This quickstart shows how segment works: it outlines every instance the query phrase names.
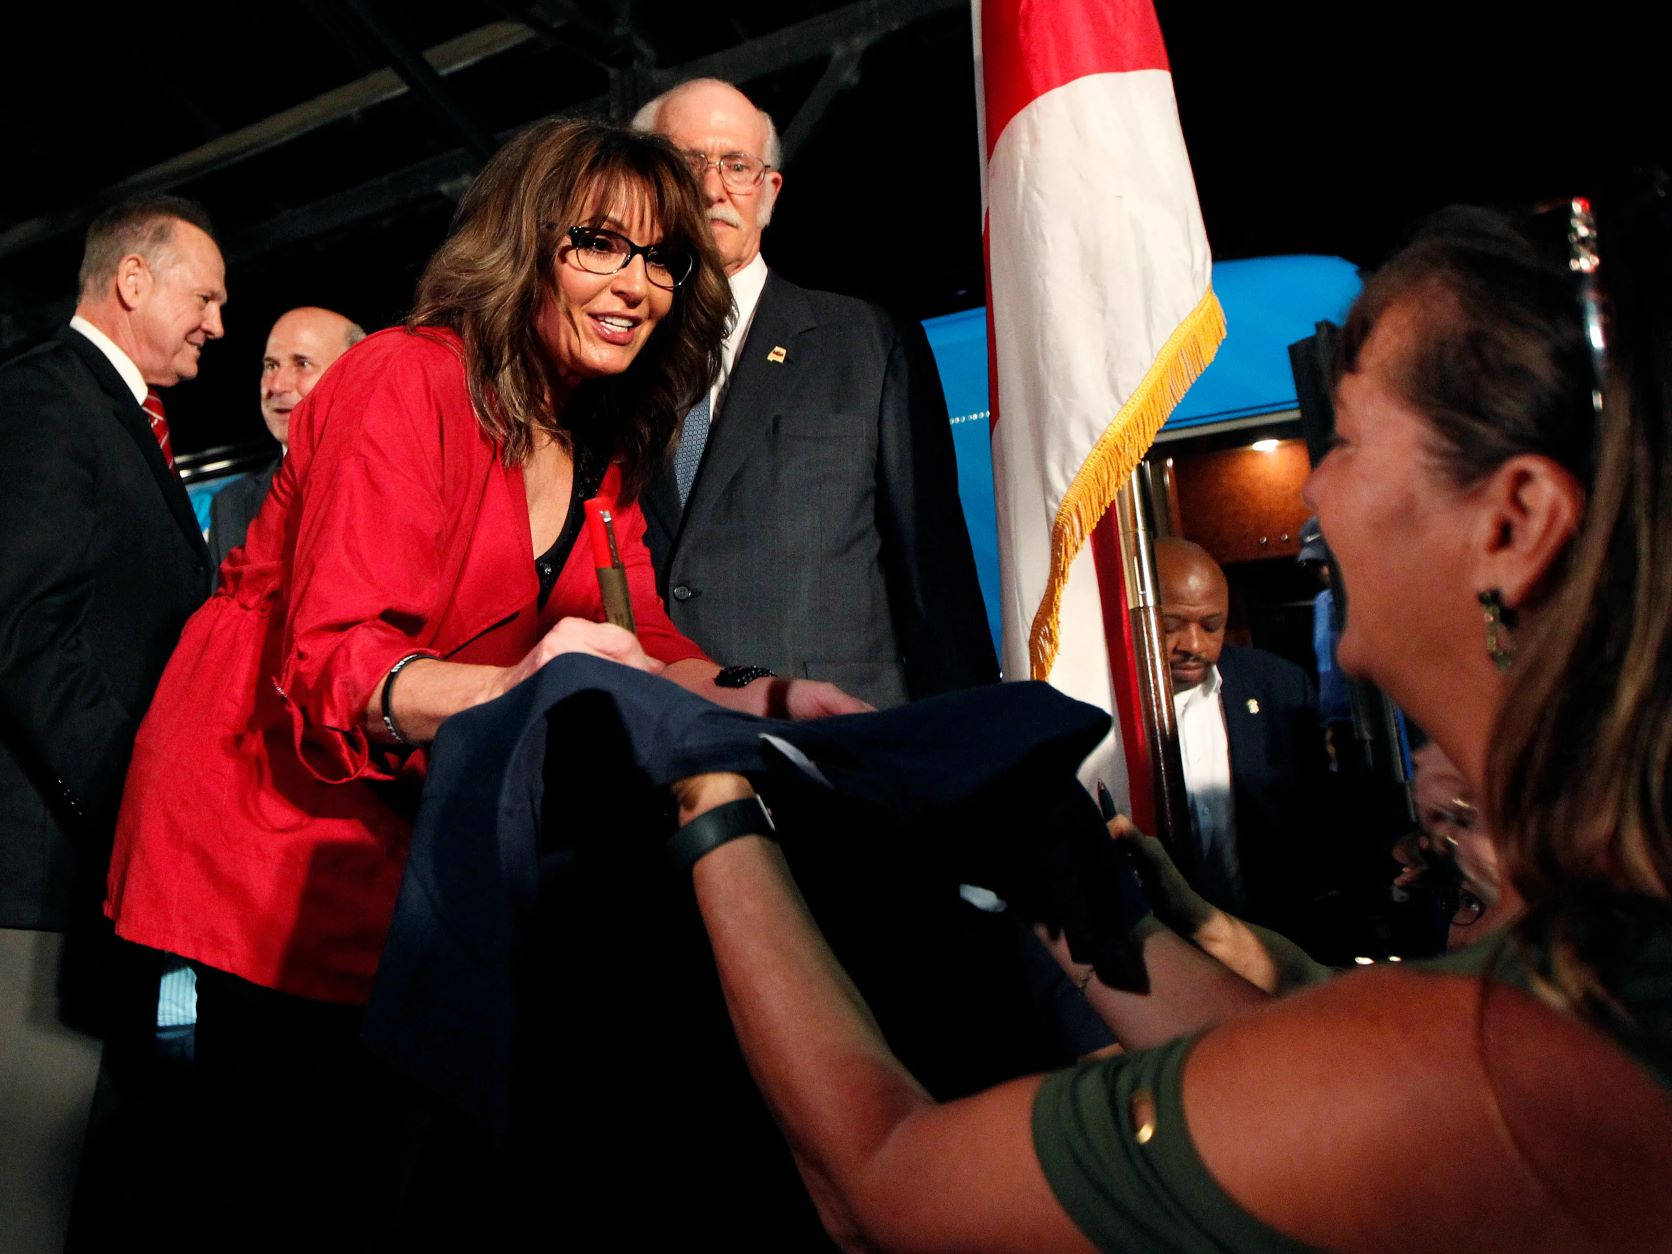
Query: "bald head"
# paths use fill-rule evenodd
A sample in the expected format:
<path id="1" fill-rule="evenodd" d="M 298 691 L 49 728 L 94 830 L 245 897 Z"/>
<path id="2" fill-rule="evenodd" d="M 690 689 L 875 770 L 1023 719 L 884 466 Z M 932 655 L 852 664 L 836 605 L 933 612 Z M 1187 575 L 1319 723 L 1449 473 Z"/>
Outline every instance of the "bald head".
<path id="1" fill-rule="evenodd" d="M 728 275 L 737 273 L 759 254 L 761 231 L 768 224 L 782 178 L 777 168 L 782 160 L 777 133 L 770 117 L 733 86 L 720 80 L 705 78 L 686 81 L 646 104 L 633 119 L 637 129 L 659 132 L 684 152 L 700 155 L 709 163 L 698 176 L 707 202 L 710 225 Z M 715 162 L 737 154 L 769 167 L 760 182 L 746 187 L 727 187 Z"/>
<path id="2" fill-rule="evenodd" d="M 781 166 L 782 157 L 780 140 L 773 120 L 767 112 L 758 108 L 734 85 L 716 78 L 694 78 L 681 83 L 649 101 L 635 115 L 632 126 L 639 130 L 666 133 L 664 114 L 670 107 L 709 109 L 719 108 L 754 117 L 760 128 L 760 147 L 754 154 L 775 169 Z"/>
<path id="3" fill-rule="evenodd" d="M 1155 540 L 1154 553 L 1160 589 L 1164 636 L 1174 691 L 1178 692 L 1202 683 L 1221 655 L 1228 609 L 1228 584 L 1220 567 L 1206 550 L 1193 542 L 1169 537 Z"/>
<path id="4" fill-rule="evenodd" d="M 316 307 L 300 307 L 286 312 L 272 326 L 264 353 L 261 378 L 261 410 L 269 431 L 287 449 L 290 413 L 314 387 L 326 368 L 366 334 L 348 318 L 333 311 Z"/>

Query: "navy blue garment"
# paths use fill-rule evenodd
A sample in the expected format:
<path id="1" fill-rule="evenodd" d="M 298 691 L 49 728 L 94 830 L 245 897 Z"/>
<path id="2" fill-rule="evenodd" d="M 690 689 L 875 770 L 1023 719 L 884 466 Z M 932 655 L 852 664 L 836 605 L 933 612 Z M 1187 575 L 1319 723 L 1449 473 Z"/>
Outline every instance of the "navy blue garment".
<path id="1" fill-rule="evenodd" d="M 1094 808 L 1072 771 L 1107 729 L 1107 716 L 1035 683 L 951 693 L 892 711 L 794 725 L 727 712 L 663 680 L 587 657 L 562 657 L 504 698 L 446 721 L 437 740 L 401 895 L 365 1022 L 365 1042 L 437 1098 L 420 1112 L 400 1208 L 430 1232 L 469 1233 L 480 1248 L 508 1247 L 557 1215 L 617 1225 L 609 1244 L 654 1249 L 704 1232 L 731 1250 L 829 1249 L 791 1158 L 738 1050 L 689 881 L 662 851 L 673 822 L 665 784 L 700 770 L 733 769 L 751 775 L 773 807 L 787 858 L 811 910 L 899 1056 L 937 1098 L 950 1099 L 1072 1060 L 1032 998 L 1012 918 L 975 911 L 958 896 L 960 881 L 1008 889 L 1005 849 L 1034 839 L 1053 851 L 1051 816 L 1072 804 L 1105 848 Z M 826 783 L 815 783 L 760 738 L 766 732 L 805 755 Z"/>
<path id="2" fill-rule="evenodd" d="M 974 875 L 984 839 L 1078 788 L 1073 771 L 1108 728 L 1108 715 L 1035 682 L 960 691 L 887 711 L 801 723 L 762 719 L 722 709 L 660 678 L 586 656 L 560 657 L 510 694 L 447 720 L 435 742 L 408 866 L 366 1019 L 366 1043 L 432 1090 L 498 1129 L 509 1125 L 518 1064 L 515 1044 L 529 988 L 550 987 L 554 970 L 576 963 L 576 955 L 540 951 L 537 920 L 581 880 L 627 871 L 641 876 L 646 899 L 658 887 L 690 895 L 687 885 L 662 865 L 662 841 L 672 828 L 665 785 L 702 771 L 733 770 L 754 778 L 774 808 L 792 867 L 840 956 L 845 933 L 864 932 L 875 922 L 867 898 L 897 892 L 905 881 L 955 903 L 958 880 Z M 762 734 L 796 747 L 821 772 L 831 791 L 809 783 Z M 607 977 L 642 994 L 655 971 L 621 969 Z M 950 951 L 934 959 L 933 979 L 954 979 L 964 957 Z M 630 890 L 617 925 L 626 933 L 642 925 Z M 859 967 L 897 967 L 909 954 L 861 955 Z M 591 1031 L 583 1007 L 572 1007 L 579 1030 Z M 933 916 L 939 899 L 917 907 Z"/>

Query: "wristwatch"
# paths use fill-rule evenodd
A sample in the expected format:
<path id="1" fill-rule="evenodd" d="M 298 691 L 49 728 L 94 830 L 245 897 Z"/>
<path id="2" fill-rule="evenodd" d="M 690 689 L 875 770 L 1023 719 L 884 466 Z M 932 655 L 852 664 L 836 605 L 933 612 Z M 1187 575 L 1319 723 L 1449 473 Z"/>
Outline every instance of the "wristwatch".
<path id="1" fill-rule="evenodd" d="M 727 842 L 746 835 L 757 835 L 772 839 L 777 838 L 770 812 L 761 798 L 756 795 L 715 807 L 680 827 L 666 843 L 670 859 L 680 868 L 689 868 L 710 851 Z"/>
<path id="2" fill-rule="evenodd" d="M 766 667 L 751 665 L 735 665 L 722 668 L 714 677 L 714 685 L 725 688 L 743 688 L 760 678 L 775 677 L 775 673 Z"/>

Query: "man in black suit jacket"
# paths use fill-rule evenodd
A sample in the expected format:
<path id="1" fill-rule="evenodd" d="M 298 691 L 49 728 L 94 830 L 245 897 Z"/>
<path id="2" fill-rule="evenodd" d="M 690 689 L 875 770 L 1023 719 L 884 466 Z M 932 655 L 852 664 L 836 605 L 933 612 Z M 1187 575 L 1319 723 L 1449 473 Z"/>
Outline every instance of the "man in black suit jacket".
<path id="1" fill-rule="evenodd" d="M 264 423 L 279 446 L 279 454 L 266 466 L 232 481 L 217 492 L 211 503 L 211 522 L 208 539 L 211 560 L 210 587 L 212 592 L 221 562 L 232 549 L 242 545 L 250 522 L 259 510 L 287 449 L 290 414 L 332 363 L 366 334 L 361 327 L 339 313 L 318 307 L 301 307 L 285 312 L 275 323 L 269 333 L 262 362 L 260 401 Z"/>
<path id="2" fill-rule="evenodd" d="M 195 376 L 203 343 L 222 334 L 225 268 L 202 211 L 188 202 L 161 198 L 118 207 L 90 227 L 76 317 L 50 340 L 0 369 L 0 529 L 9 547 L 0 580 L 0 927 L 62 929 L 76 907 L 99 909 L 113 823 L 135 732 L 185 619 L 203 599 L 207 554 L 191 505 L 143 406 L 147 391 Z"/>
<path id="3" fill-rule="evenodd" d="M 202 346 L 222 334 L 221 307 L 226 298 L 223 262 L 201 208 L 176 198 L 158 197 L 117 206 L 89 227 L 75 318 L 51 339 L 0 368 L 0 532 L 7 546 L 0 568 L 0 945 L 12 959 L 28 950 L 38 964 L 52 961 L 49 933 L 65 932 L 58 1007 L 66 1023 L 88 1030 L 156 1031 L 157 987 L 152 957 L 118 944 L 101 912 L 112 833 L 134 735 L 185 620 L 203 599 L 209 563 L 195 515 L 152 418 L 142 406 L 149 390 L 195 376 Z M 19 1020 L 15 1067 L 27 1069 L 51 1040 Z M 5 1113 L 0 1122 L 18 1136 L 29 1123 Z"/>
<path id="4" fill-rule="evenodd" d="M 1319 840 L 1327 837 L 1326 803 L 1330 789 L 1312 681 L 1301 668 L 1273 653 L 1223 644 L 1229 592 L 1223 572 L 1206 551 L 1191 542 L 1170 538 L 1156 541 L 1155 552 L 1165 636 L 1198 864 L 1192 875 L 1194 886 L 1208 899 L 1230 912 L 1306 940 L 1310 934 L 1309 904 L 1320 888 Z"/>
<path id="5" fill-rule="evenodd" d="M 777 138 L 769 117 L 728 84 L 706 79 L 683 84 L 644 107 L 634 124 L 664 133 L 699 165 L 714 234 L 730 278 L 739 321 L 723 347 L 721 379 L 687 419 L 680 450 L 646 491 L 643 505 L 658 582 L 675 625 L 723 662 L 766 667 L 780 674 L 827 679 L 880 707 L 997 679 L 998 672 L 958 495 L 954 454 L 939 376 L 920 326 L 902 324 L 866 301 L 797 287 L 765 269 L 759 242 L 782 182 Z"/>
<path id="6" fill-rule="evenodd" d="M 1346 834 L 1329 830 L 1332 795 L 1313 682 L 1303 669 L 1269 651 L 1226 645 L 1219 660 L 1222 704 L 1229 747 L 1241 866 L 1253 921 L 1266 923 L 1304 943 L 1313 939 L 1322 921 L 1306 916 L 1312 901 L 1327 885 L 1329 858 L 1321 843 Z"/>

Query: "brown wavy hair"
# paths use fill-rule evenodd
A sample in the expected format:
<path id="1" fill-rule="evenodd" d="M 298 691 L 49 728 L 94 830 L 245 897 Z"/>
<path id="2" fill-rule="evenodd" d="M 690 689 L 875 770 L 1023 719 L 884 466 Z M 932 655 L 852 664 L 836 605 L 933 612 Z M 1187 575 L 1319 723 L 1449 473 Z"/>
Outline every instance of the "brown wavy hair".
<path id="1" fill-rule="evenodd" d="M 509 468 L 527 460 L 536 430 L 544 430 L 568 449 L 576 462 L 600 470 L 611 461 L 620 462 L 625 498 L 633 499 L 670 445 L 682 414 L 710 385 L 719 368 L 719 347 L 731 314 L 730 290 L 708 228 L 705 202 L 684 158 L 663 138 L 600 122 L 551 119 L 532 124 L 509 141 L 476 177 L 461 202 L 448 238 L 426 265 L 406 327 L 450 327 L 464 341 L 470 394 L 483 431 Z M 565 227 L 578 222 L 598 197 L 639 198 L 661 228 L 663 241 L 687 249 L 696 263 L 630 367 L 620 375 L 584 381 L 556 406 L 553 369 L 536 329 L 537 314 L 555 288 L 554 257 Z"/>
<path id="2" fill-rule="evenodd" d="M 1594 369 L 1586 347 L 1578 291 L 1560 238 L 1542 246 L 1527 227 L 1485 210 L 1453 210 L 1434 218 L 1365 288 L 1342 334 L 1340 364 L 1348 369 L 1379 314 L 1404 299 L 1424 300 L 1426 335 L 1408 354 L 1401 386 L 1407 400 L 1430 420 L 1433 462 L 1461 486 L 1477 481 L 1511 456 L 1528 451 L 1548 455 L 1574 473 L 1586 490 L 1585 518 L 1565 554 L 1543 581 L 1524 629 L 1515 633 L 1515 661 L 1493 732 L 1487 768 L 1487 811 L 1509 877 L 1529 906 L 1515 933 L 1537 954 L 1549 954 L 1546 991 L 1556 1001 L 1629 1033 L 1611 979 L 1653 929 L 1672 927 L 1672 578 L 1672 229 L 1662 180 L 1659 191 L 1625 199 L 1616 213 L 1599 203 L 1600 280 L 1606 292 L 1607 361 L 1600 418 L 1593 408 Z"/>

